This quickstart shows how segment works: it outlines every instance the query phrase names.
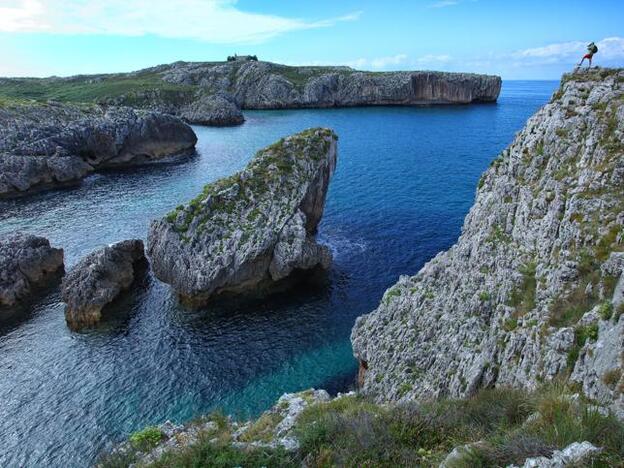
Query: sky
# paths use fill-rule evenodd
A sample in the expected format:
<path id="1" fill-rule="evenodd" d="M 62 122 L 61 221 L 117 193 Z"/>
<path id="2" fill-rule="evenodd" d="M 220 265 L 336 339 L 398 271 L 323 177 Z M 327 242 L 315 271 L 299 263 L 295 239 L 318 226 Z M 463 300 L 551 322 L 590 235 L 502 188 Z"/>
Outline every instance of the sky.
<path id="1" fill-rule="evenodd" d="M 557 79 L 580 59 L 588 42 L 594 41 L 600 49 L 594 60 L 598 66 L 624 66 L 624 0 L 339 0 L 0 0 L 0 76 L 47 76 L 130 71 L 173 61 L 206 61 L 223 60 L 230 54 L 256 54 L 260 59 L 293 65 L 347 65 L 364 70 L 441 70 L 499 74 L 505 79 Z"/>

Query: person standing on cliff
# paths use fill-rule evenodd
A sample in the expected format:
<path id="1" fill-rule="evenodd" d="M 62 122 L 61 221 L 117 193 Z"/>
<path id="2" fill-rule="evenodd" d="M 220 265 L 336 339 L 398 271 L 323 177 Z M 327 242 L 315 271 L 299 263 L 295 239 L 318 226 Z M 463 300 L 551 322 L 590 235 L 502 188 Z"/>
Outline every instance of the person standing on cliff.
<path id="1" fill-rule="evenodd" d="M 580 68 L 585 60 L 587 58 L 589 62 L 588 69 L 591 68 L 593 55 L 597 53 L 598 52 L 598 48 L 593 41 L 591 43 L 587 45 L 587 54 L 584 55 L 581 61 L 577 66 L 577 68 Z"/>

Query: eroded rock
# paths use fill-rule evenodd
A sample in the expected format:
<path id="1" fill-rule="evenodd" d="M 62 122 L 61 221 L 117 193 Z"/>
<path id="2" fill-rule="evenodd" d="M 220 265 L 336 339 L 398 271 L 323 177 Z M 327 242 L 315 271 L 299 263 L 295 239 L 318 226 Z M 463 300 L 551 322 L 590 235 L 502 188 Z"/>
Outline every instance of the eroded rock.
<path id="1" fill-rule="evenodd" d="M 97 106 L 81 106 L 52 103 L 44 104 L 26 103 L 0 105 L 0 196 L 15 196 L 33 189 L 50 187 L 76 182 L 98 168 L 126 166 L 154 162 L 170 156 L 189 153 L 193 149 L 197 139 L 192 129 L 178 118 L 154 112 L 136 111 L 129 108 L 108 108 Z"/>
<path id="2" fill-rule="evenodd" d="M 143 243 L 141 240 L 125 240 L 95 251 L 85 257 L 69 271 L 63 280 L 62 287 L 62 296 L 66 306 L 65 315 L 68 326 L 75 330 L 96 324 L 100 321 L 103 308 L 131 286 L 137 274 L 137 270 L 145 259 Z"/>
<path id="3" fill-rule="evenodd" d="M 624 208 L 621 189 L 624 179 L 624 69 L 600 69 L 565 75 L 551 102 L 538 111 L 482 176 L 474 205 L 467 216 L 458 243 L 429 261 L 415 276 L 404 276 L 386 292 L 377 310 L 358 318 L 351 337 L 356 357 L 367 364 L 367 371 L 361 374 L 364 389 L 381 401 L 449 396 L 467 397 L 483 386 L 509 386 L 533 389 L 540 383 L 574 371 L 572 378 L 583 383 L 583 389 L 593 398 L 611 401 L 622 410 L 622 372 L 621 351 L 624 341 L 621 313 L 622 258 L 617 252 L 624 250 Z"/>
<path id="4" fill-rule="evenodd" d="M 63 250 L 51 247 L 49 241 L 45 238 L 21 232 L 15 232 L 0 237 L 0 306 L 14 306 L 31 295 L 36 287 L 44 285 L 50 280 L 57 277 L 57 273 L 63 272 Z"/>
<path id="5" fill-rule="evenodd" d="M 332 260 L 329 248 L 316 243 L 314 236 L 322 214 L 330 178 L 336 163 L 336 135 L 328 129 L 312 129 L 289 137 L 260 151 L 243 171 L 206 186 L 202 194 L 185 206 L 181 206 L 161 220 L 151 223 L 148 241 L 148 250 L 156 276 L 173 287 L 184 301 L 191 305 L 202 304 L 212 296 L 220 293 L 249 291 L 285 278 L 297 270 L 304 270 L 319 266 L 327 268 Z"/>

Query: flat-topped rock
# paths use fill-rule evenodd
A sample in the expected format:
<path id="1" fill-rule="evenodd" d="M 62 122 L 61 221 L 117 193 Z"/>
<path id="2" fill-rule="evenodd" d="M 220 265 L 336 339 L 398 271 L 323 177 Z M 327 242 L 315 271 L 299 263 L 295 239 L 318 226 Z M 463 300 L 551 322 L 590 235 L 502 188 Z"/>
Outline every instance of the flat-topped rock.
<path id="1" fill-rule="evenodd" d="M 103 308 L 114 300 L 125 290 L 129 289 L 135 278 L 139 264 L 145 259 L 143 242 L 139 240 L 125 240 L 95 251 L 88 255 L 72 268 L 63 279 L 62 288 L 62 299 L 67 304 L 65 315 L 68 326 L 75 330 L 96 324 L 100 321 Z"/>
<path id="2" fill-rule="evenodd" d="M 317 266 L 328 267 L 331 261 L 331 254 L 328 248 L 316 243 L 314 235 L 323 212 L 328 185 L 336 163 L 336 135 L 329 129 L 311 129 L 284 139 L 258 152 L 245 169 L 231 176 L 208 185 L 198 197 L 168 214 L 165 218 L 152 222 L 148 238 L 148 248 L 153 270 L 157 277 L 172 286 L 186 303 L 196 306 L 205 302 L 212 296 L 224 292 L 239 292 L 249 290 L 284 279 L 296 270 L 306 270 Z"/>
<path id="3" fill-rule="evenodd" d="M 152 162 L 171 156 L 192 151 L 197 139 L 192 129 L 178 118 L 154 112 L 136 111 L 129 108 L 108 108 L 97 106 L 79 106 L 54 103 L 42 104 L 20 102 L 0 105 L 0 196 L 13 196 L 35 189 L 59 185 L 78 181 L 99 168 L 126 166 Z"/>
<path id="4" fill-rule="evenodd" d="M 49 280 L 56 277 L 55 273 L 63 271 L 63 250 L 51 247 L 49 241 L 45 238 L 21 232 L 15 232 L 0 237 L 0 306 L 14 306 L 29 296 L 37 286 L 45 285 Z"/>

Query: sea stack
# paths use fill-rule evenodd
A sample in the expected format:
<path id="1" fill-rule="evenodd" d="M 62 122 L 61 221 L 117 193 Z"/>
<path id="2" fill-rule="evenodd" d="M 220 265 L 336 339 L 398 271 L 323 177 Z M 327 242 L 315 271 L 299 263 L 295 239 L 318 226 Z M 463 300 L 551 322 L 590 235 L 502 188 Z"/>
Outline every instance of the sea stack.
<path id="1" fill-rule="evenodd" d="M 137 269 L 145 259 L 143 241 L 137 239 L 122 241 L 95 251 L 85 257 L 69 271 L 63 280 L 62 287 L 62 298 L 67 305 L 65 313 L 67 325 L 72 329 L 76 330 L 97 324 L 100 320 L 102 315 L 102 309 L 130 287 L 137 275 Z"/>
<path id="2" fill-rule="evenodd" d="M 56 274 L 62 272 L 64 263 L 63 256 L 63 250 L 51 247 L 49 241 L 45 238 L 21 232 L 14 232 L 0 237 L 0 307 L 13 307 L 28 297 L 36 287 L 45 285 L 48 281 L 54 278 L 61 279 Z"/>
<path id="3" fill-rule="evenodd" d="M 337 136 L 329 129 L 315 128 L 290 136 L 258 152 L 245 169 L 231 176 L 207 185 L 199 196 L 168 214 L 165 218 L 152 222 L 148 238 L 148 251 L 154 273 L 158 278 L 172 286 L 184 303 L 193 306 L 204 304 L 212 296 L 225 292 L 241 292 L 268 285 L 285 278 L 296 270 L 306 270 L 317 266 L 328 268 L 332 259 L 328 247 L 316 244 L 315 233 L 323 212 L 329 182 L 336 165 L 336 148 Z"/>

